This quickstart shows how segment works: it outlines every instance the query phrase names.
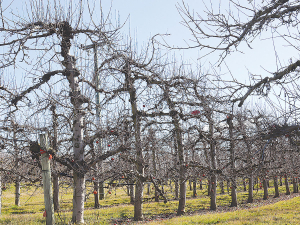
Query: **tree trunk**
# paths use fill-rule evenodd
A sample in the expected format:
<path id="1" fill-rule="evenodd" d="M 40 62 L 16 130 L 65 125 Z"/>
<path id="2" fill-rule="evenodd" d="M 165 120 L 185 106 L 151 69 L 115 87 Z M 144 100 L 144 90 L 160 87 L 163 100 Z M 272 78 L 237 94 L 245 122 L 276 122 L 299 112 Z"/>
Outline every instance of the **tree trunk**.
<path id="1" fill-rule="evenodd" d="M 100 209 L 99 196 L 99 187 L 98 178 L 96 178 L 97 180 L 95 183 L 94 181 L 94 192 L 95 190 L 94 195 L 94 208 L 98 209 L 99 207 Z"/>
<path id="2" fill-rule="evenodd" d="M 147 185 L 147 195 L 150 195 L 150 188 L 151 186 L 149 182 Z"/>
<path id="3" fill-rule="evenodd" d="M 169 184 L 170 192 L 172 192 L 173 191 L 172 180 L 173 179 L 169 179 Z"/>
<path id="4" fill-rule="evenodd" d="M 199 182 L 200 183 L 199 186 L 200 184 L 199 189 L 202 190 L 203 188 L 202 183 L 202 179 L 200 179 Z"/>
<path id="5" fill-rule="evenodd" d="M 168 106 L 170 110 L 170 115 L 172 119 L 172 123 L 174 126 L 175 137 L 178 156 L 179 168 L 179 202 L 178 206 L 177 215 L 181 215 L 184 214 L 185 210 L 186 200 L 186 181 L 185 177 L 186 173 L 186 167 L 184 157 L 184 152 L 182 140 L 182 130 L 180 124 L 180 118 L 177 111 L 175 110 L 175 106 L 171 99 L 169 95 L 169 90 L 165 89 L 164 95 L 165 95 Z"/>
<path id="6" fill-rule="evenodd" d="M 277 176 L 274 176 L 274 183 L 275 193 L 274 198 L 279 197 L 279 193 L 278 182 Z"/>
<path id="7" fill-rule="evenodd" d="M 61 26 L 61 33 L 62 37 L 61 46 L 61 54 L 64 59 L 62 64 L 64 65 L 66 70 L 65 74 L 67 79 L 69 83 L 70 89 L 71 102 L 73 106 L 73 144 L 74 160 L 74 164 L 78 168 L 73 170 L 74 187 L 73 198 L 73 208 L 72 223 L 84 223 L 84 211 L 85 189 L 85 173 L 83 168 L 84 162 L 84 152 L 83 129 L 83 120 L 84 112 L 82 108 L 83 103 L 87 101 L 81 94 L 79 83 L 79 73 L 76 67 L 76 61 L 75 57 L 70 55 L 71 39 L 73 39 L 72 28 L 69 23 L 65 21 Z"/>
<path id="8" fill-rule="evenodd" d="M 85 180 L 84 175 L 79 172 L 75 171 L 73 171 L 74 186 L 73 197 L 73 212 L 72 221 L 74 221 L 76 223 L 84 223 L 83 215 L 84 211 L 85 190 Z"/>
<path id="9" fill-rule="evenodd" d="M 211 165 L 211 169 L 214 171 L 215 171 L 217 168 L 216 155 L 216 151 L 215 147 L 216 143 L 213 137 L 214 129 L 214 123 L 212 117 L 212 113 L 210 109 L 207 112 L 207 118 L 209 122 L 209 129 L 210 147 L 210 151 Z M 213 172 L 211 176 L 211 193 L 210 198 L 211 196 L 210 203 L 210 208 L 211 210 L 215 210 L 217 209 L 216 200 L 216 190 L 217 178 L 214 172 Z"/>
<path id="10" fill-rule="evenodd" d="M 249 184 L 248 193 L 248 197 L 247 201 L 248 203 L 252 203 L 253 201 L 253 185 L 254 187 L 253 182 L 253 177 L 251 173 L 249 178 L 249 182 L 248 186 Z"/>
<path id="11" fill-rule="evenodd" d="M 139 179 L 137 179 L 135 193 L 134 210 L 134 220 L 137 221 L 141 221 L 143 219 L 142 210 L 143 191 L 143 182 Z"/>
<path id="12" fill-rule="evenodd" d="M 253 156 L 251 152 L 251 145 L 245 131 L 243 122 L 241 118 L 237 121 L 239 122 L 239 126 L 243 129 L 241 129 L 244 142 L 245 142 L 247 149 L 247 158 L 248 162 L 247 164 L 250 170 L 250 172 L 248 180 L 248 197 L 247 201 L 248 203 L 252 203 L 253 201 L 253 192 L 255 184 L 253 176 L 252 158 Z M 246 189 L 246 185 L 244 185 L 244 191 Z"/>
<path id="13" fill-rule="evenodd" d="M 263 200 L 267 200 L 269 198 L 268 191 L 268 187 L 266 178 L 264 178 L 263 181 L 263 185 L 264 191 Z"/>
<path id="14" fill-rule="evenodd" d="M 20 205 L 20 176 L 18 176 L 16 177 L 15 186 L 15 205 L 18 206 Z"/>
<path id="15" fill-rule="evenodd" d="M 246 184 L 246 182 L 244 178 L 243 179 L 243 185 L 244 191 L 247 191 Z"/>
<path id="16" fill-rule="evenodd" d="M 226 183 L 227 183 L 227 192 L 229 195 L 230 191 L 230 181 L 228 179 Z"/>
<path id="17" fill-rule="evenodd" d="M 130 204 L 134 204 L 135 200 L 134 193 L 134 187 L 133 183 L 135 182 L 131 181 L 130 180 L 131 185 L 129 185 L 130 200 Z"/>
<path id="18" fill-rule="evenodd" d="M 104 199 L 104 194 L 103 181 L 99 182 L 98 175 L 99 173 L 103 174 L 103 167 L 102 162 L 100 162 L 96 164 L 96 173 L 95 175 L 97 180 L 94 183 L 94 190 L 98 193 L 94 194 L 94 208 L 100 208 L 99 199 L 102 200 Z M 97 48 L 98 48 L 97 44 L 93 44 L 94 58 L 94 71 L 95 75 L 94 76 L 96 84 L 96 88 L 99 89 L 100 87 L 99 73 L 98 70 L 99 70 L 98 65 L 98 53 Z M 95 96 L 96 110 L 97 125 L 101 127 L 101 118 L 100 120 L 101 115 L 101 111 L 99 106 L 100 104 L 100 95 L 98 91 L 97 91 Z M 98 154 L 102 154 L 102 139 L 98 140 L 98 145 L 96 145 L 97 151 Z"/>
<path id="19" fill-rule="evenodd" d="M 179 189 L 178 180 L 176 179 L 174 180 L 175 186 L 175 190 L 174 188 L 175 194 L 175 199 L 177 200 L 179 197 Z"/>
<path id="20" fill-rule="evenodd" d="M 193 196 L 194 198 L 197 197 L 197 179 L 194 179 L 193 182 Z"/>
<path id="21" fill-rule="evenodd" d="M 297 178 L 293 177 L 293 193 L 298 193 L 298 189 Z"/>
<path id="22" fill-rule="evenodd" d="M 185 168 L 183 164 L 184 164 L 183 151 L 182 146 L 180 147 L 178 145 L 178 151 L 181 147 L 181 150 L 177 152 L 179 153 L 180 170 L 179 187 L 179 202 L 178 206 L 177 215 L 181 215 L 185 213 L 186 197 L 186 189 L 185 172 Z"/>
<path id="23" fill-rule="evenodd" d="M 99 183 L 99 199 L 102 200 L 103 200 L 105 195 L 104 194 L 104 184 L 101 180 Z"/>
<path id="24" fill-rule="evenodd" d="M 152 143 L 151 149 L 152 151 L 152 160 L 153 174 L 156 178 L 157 175 L 157 171 L 156 156 L 156 149 L 157 151 L 156 144 L 156 140 L 154 131 L 151 129 L 150 128 L 149 135 L 150 139 Z M 159 202 L 159 195 L 155 187 L 155 202 Z"/>
<path id="25" fill-rule="evenodd" d="M 155 196 L 155 202 L 159 202 L 159 194 L 155 188 L 155 194 L 154 192 Z"/>
<path id="26" fill-rule="evenodd" d="M 178 208 L 177 213 L 177 215 L 181 215 L 185 213 L 186 196 L 186 184 L 185 179 L 184 181 L 181 177 L 179 187 L 179 193 L 180 195 Z"/>
<path id="27" fill-rule="evenodd" d="M 19 166 L 18 149 L 17 147 L 16 130 L 16 125 L 13 120 L 12 122 L 13 128 L 13 142 L 15 157 L 15 168 L 17 169 Z M 18 206 L 20 205 L 20 176 L 17 175 L 15 182 L 15 205 Z"/>
<path id="28" fill-rule="evenodd" d="M 207 187 L 208 194 L 206 195 L 210 196 L 211 194 L 212 186 L 211 185 L 211 181 L 210 180 L 206 181 L 208 182 Z"/>
<path id="29" fill-rule="evenodd" d="M 57 212 L 59 211 L 59 177 L 57 173 L 53 173 L 53 197 L 54 211 Z"/>
<path id="30" fill-rule="evenodd" d="M 288 175 L 284 175 L 285 183 L 286 191 L 286 195 L 290 195 L 290 190 L 287 176 Z"/>
<path id="31" fill-rule="evenodd" d="M 139 175 L 136 178 L 135 196 L 134 207 L 134 220 L 137 221 L 141 221 L 143 218 L 142 211 L 143 193 L 143 189 L 144 183 L 143 185 L 144 167 L 144 163 L 143 152 L 141 144 L 141 134 L 140 115 L 138 114 L 137 103 L 136 98 L 137 100 L 136 91 L 136 90 L 134 86 L 134 81 L 132 77 L 131 66 L 129 60 L 126 60 L 126 63 L 123 69 L 124 71 L 125 77 L 126 87 L 128 87 L 129 97 L 130 95 L 131 111 L 133 120 L 134 130 L 136 158 L 135 162 L 135 166 L 136 170 Z"/>
<path id="32" fill-rule="evenodd" d="M 231 203 L 230 207 L 237 207 L 237 196 L 236 189 L 236 185 L 235 180 L 233 183 L 232 181 L 231 196 Z"/>
<path id="33" fill-rule="evenodd" d="M 230 159 L 232 174 L 232 180 L 231 197 L 231 207 L 237 207 L 237 200 L 236 187 L 237 189 L 236 180 L 235 163 L 235 153 L 233 135 L 233 115 L 228 115 L 227 118 L 227 124 L 229 125 L 229 129 L 230 147 Z"/>
<path id="34" fill-rule="evenodd" d="M 226 193 L 224 191 L 224 181 L 223 180 L 218 183 L 220 183 L 221 193 L 222 194 Z"/>
<path id="35" fill-rule="evenodd" d="M 280 176 L 280 186 L 282 186 L 283 185 L 282 180 L 282 176 Z"/>
<path id="36" fill-rule="evenodd" d="M 54 167 L 52 171 L 53 177 L 53 199 L 54 211 L 57 212 L 59 211 L 59 176 L 57 172 L 56 166 L 56 162 L 54 160 L 53 164 L 53 168 Z M 52 143 L 51 143 L 54 153 L 58 152 L 57 151 L 58 146 L 57 139 L 58 138 L 57 133 L 58 122 L 57 120 L 58 116 L 56 113 L 56 105 L 54 104 L 51 105 L 50 109 L 52 113 L 52 120 L 53 136 Z"/>
<path id="37" fill-rule="evenodd" d="M 211 177 L 211 185 L 212 189 L 211 187 L 210 202 L 210 209 L 212 210 L 216 210 L 217 207 L 216 202 L 216 185 L 217 179 L 214 173 Z"/>

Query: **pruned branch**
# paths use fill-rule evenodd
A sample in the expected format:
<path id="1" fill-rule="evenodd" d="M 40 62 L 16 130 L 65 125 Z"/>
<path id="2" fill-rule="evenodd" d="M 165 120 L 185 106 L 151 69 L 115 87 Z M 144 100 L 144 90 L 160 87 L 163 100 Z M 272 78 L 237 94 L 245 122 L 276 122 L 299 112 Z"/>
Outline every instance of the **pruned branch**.
<path id="1" fill-rule="evenodd" d="M 240 101 L 238 105 L 240 107 L 242 106 L 244 102 L 251 93 L 258 88 L 264 84 L 274 81 L 282 79 L 284 76 L 289 74 L 290 73 L 295 71 L 298 66 L 299 68 L 300 64 L 300 60 L 299 60 L 296 62 L 291 64 L 285 69 L 280 72 L 276 72 L 274 73 L 274 77 L 266 77 L 258 82 L 252 86 L 249 87 L 248 90 L 243 97 L 239 98 L 233 100 L 233 102 Z"/>
<path id="2" fill-rule="evenodd" d="M 56 71 L 52 71 L 45 74 L 40 78 L 40 82 L 31 87 L 24 91 L 20 94 L 14 97 L 11 101 L 11 102 L 13 105 L 17 105 L 17 104 L 25 95 L 29 93 L 33 90 L 37 89 L 42 85 L 50 80 L 51 77 L 59 73 L 64 73 L 64 70 L 54 70 Z"/>

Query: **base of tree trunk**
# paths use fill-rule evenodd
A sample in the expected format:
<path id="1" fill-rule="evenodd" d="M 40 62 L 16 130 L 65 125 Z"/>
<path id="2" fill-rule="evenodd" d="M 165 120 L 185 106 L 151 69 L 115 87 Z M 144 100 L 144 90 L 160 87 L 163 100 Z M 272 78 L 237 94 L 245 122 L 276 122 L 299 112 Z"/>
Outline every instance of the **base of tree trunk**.
<path id="1" fill-rule="evenodd" d="M 176 213 L 177 216 L 181 216 L 185 214 L 185 211 L 177 211 L 177 215 Z"/>
<path id="2" fill-rule="evenodd" d="M 248 203 L 253 203 L 253 198 L 251 198 L 249 199 L 248 197 L 247 202 Z"/>

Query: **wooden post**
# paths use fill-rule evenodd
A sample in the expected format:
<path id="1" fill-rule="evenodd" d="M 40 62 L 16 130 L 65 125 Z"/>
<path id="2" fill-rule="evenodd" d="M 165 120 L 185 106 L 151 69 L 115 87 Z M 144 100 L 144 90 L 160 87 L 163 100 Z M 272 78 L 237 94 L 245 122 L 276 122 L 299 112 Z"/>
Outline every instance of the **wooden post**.
<path id="1" fill-rule="evenodd" d="M 50 167 L 50 160 L 49 155 L 46 151 L 48 150 L 48 140 L 47 134 L 40 134 L 39 137 L 40 138 L 41 154 L 42 175 L 43 182 L 44 196 L 45 208 L 46 214 L 45 212 L 46 218 L 46 225 L 51 225 L 55 224 L 54 215 L 53 199 L 52 194 L 51 172 Z"/>

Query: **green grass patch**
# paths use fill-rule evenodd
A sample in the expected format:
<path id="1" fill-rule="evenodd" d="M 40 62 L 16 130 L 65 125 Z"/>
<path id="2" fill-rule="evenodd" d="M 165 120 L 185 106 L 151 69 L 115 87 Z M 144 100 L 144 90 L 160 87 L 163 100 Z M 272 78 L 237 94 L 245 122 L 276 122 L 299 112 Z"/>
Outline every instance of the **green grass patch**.
<path id="1" fill-rule="evenodd" d="M 45 224 L 45 218 L 43 218 L 44 206 L 43 191 L 41 187 L 35 187 L 21 186 L 20 206 L 14 206 L 14 185 L 9 185 L 3 193 L 2 200 L 2 214 L 0 218 L 0 224 Z M 84 217 L 86 224 L 111 224 L 118 220 L 127 221 L 128 218 L 132 224 L 133 210 L 133 205 L 130 205 L 130 198 L 127 194 L 126 188 L 122 187 L 105 189 L 105 199 L 100 201 L 101 209 L 94 209 L 94 202 L 93 187 L 87 182 L 85 208 Z M 159 215 L 168 215 L 176 213 L 178 206 L 178 201 L 172 200 L 174 197 L 174 187 L 172 191 L 169 186 L 165 186 L 165 190 L 170 201 L 165 204 L 161 201 L 157 203 L 152 198 L 154 194 L 153 185 L 150 186 L 150 195 L 147 195 L 147 183 L 144 192 L 145 201 L 143 205 L 143 211 L 145 219 L 149 220 Z M 263 216 L 267 219 L 267 215 L 272 213 L 272 209 L 264 213 L 249 210 L 245 212 L 229 214 L 219 217 L 217 216 L 222 214 L 211 214 L 199 216 L 207 219 L 197 223 L 197 219 L 189 221 L 188 218 L 186 224 L 197 224 L 205 223 L 209 224 L 220 223 L 234 224 L 239 221 L 240 217 L 244 218 L 253 217 L 251 222 L 256 224 L 257 217 Z M 61 183 L 60 194 L 60 213 L 55 213 L 56 224 L 69 224 L 72 216 L 72 201 L 73 191 L 72 186 L 67 186 L 67 184 Z M 210 205 L 210 200 L 207 194 L 207 183 L 203 181 L 203 190 L 197 189 L 197 198 L 192 198 L 192 193 L 188 185 L 186 208 L 187 213 L 208 209 Z M 217 206 L 226 206 L 230 205 L 231 197 L 227 193 L 217 196 Z M 296 215 L 295 210 L 283 216 L 268 217 L 271 220 L 281 221 L 281 217 L 294 222 L 293 214 Z M 248 198 L 247 192 L 238 192 L 238 199 L 239 203 L 244 203 Z M 290 202 L 285 208 L 282 204 L 277 211 L 288 211 L 294 207 L 299 208 L 297 201 L 292 207 Z M 263 189 L 254 190 L 254 199 L 262 199 L 263 195 Z M 280 186 L 280 191 L 282 195 L 285 191 L 284 186 Z M 274 192 L 274 188 L 269 188 L 270 197 Z M 173 218 L 175 220 L 186 217 Z M 170 222 L 170 224 L 177 224 L 177 222 Z M 241 186 L 238 190 L 243 190 Z M 227 190 L 225 183 L 225 191 Z M 220 193 L 220 188 L 217 192 Z"/>
<path id="2" fill-rule="evenodd" d="M 281 201 L 274 204 L 260 207 L 254 208 L 247 210 L 238 210 L 233 212 L 217 213 L 211 213 L 199 215 L 176 217 L 168 220 L 156 221 L 147 224 L 151 225 L 158 224 L 178 224 L 182 225 L 199 224 L 228 224 L 232 225 L 245 224 L 281 224 L 300 224 L 300 216 L 299 212 L 300 204 L 300 197 L 296 197 L 286 201 Z"/>

